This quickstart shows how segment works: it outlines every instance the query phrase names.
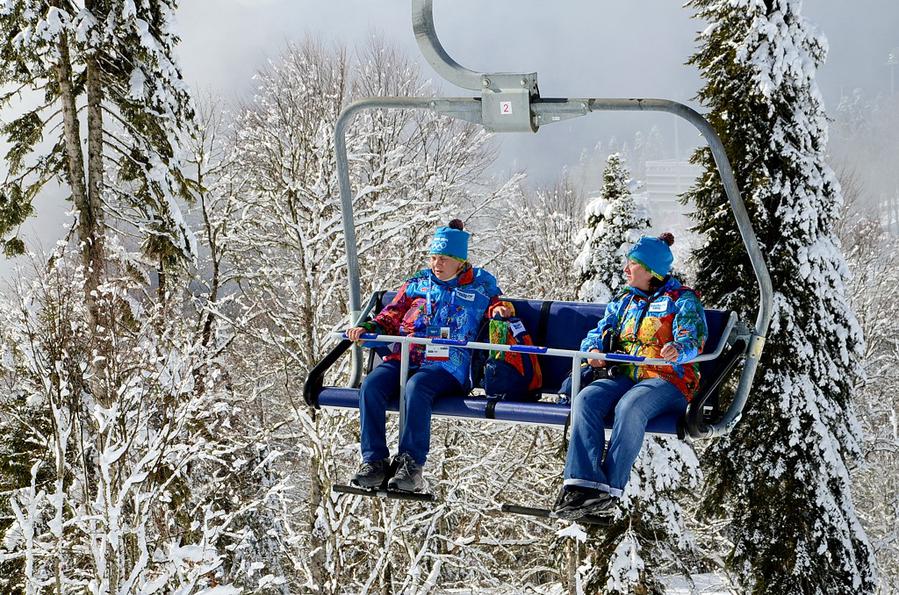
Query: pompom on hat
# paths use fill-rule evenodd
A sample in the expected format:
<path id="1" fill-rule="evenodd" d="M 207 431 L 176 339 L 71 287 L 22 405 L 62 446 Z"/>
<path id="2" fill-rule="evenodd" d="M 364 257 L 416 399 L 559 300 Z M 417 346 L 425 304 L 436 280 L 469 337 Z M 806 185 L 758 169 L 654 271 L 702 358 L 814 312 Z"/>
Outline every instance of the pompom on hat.
<path id="1" fill-rule="evenodd" d="M 669 274 L 674 258 L 670 248 L 674 241 L 673 234 L 666 232 L 657 237 L 642 236 L 627 254 L 628 259 L 635 261 L 646 269 L 656 278 L 662 279 Z"/>
<path id="2" fill-rule="evenodd" d="M 430 244 L 428 251 L 428 255 L 439 255 L 448 256 L 460 261 L 464 262 L 468 260 L 468 245 L 470 234 L 463 230 L 464 225 L 462 221 L 458 219 L 454 219 L 446 226 L 438 227 Z"/>

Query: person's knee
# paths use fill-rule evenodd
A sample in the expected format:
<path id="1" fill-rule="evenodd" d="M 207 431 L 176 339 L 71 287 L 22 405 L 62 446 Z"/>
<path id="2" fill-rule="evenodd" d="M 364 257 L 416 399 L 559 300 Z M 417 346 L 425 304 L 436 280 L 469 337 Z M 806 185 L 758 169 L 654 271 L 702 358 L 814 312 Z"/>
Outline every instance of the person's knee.
<path id="1" fill-rule="evenodd" d="M 392 393 L 396 390 L 396 386 L 392 386 L 389 382 L 390 378 L 385 378 L 385 376 L 368 376 L 363 382 L 360 389 L 360 399 L 366 402 L 371 402 L 386 401 Z"/>
<path id="2" fill-rule="evenodd" d="M 580 395 L 571 403 L 570 414 L 570 422 L 573 428 L 574 427 L 582 423 L 582 420 L 589 416 L 590 409 L 588 405 L 586 405 L 586 400 Z"/>
<path id="3" fill-rule="evenodd" d="M 414 375 L 407 381 L 406 388 L 406 399 L 410 402 L 432 402 L 435 395 L 449 382 L 443 382 L 436 373 L 430 372 L 425 373 L 418 373 Z"/>
<path id="4" fill-rule="evenodd" d="M 599 407 L 607 409 L 610 404 L 613 403 L 619 394 L 617 385 L 611 380 L 599 380 L 585 387 L 579 392 L 576 400 L 586 406 L 594 409 Z"/>
<path id="5" fill-rule="evenodd" d="M 573 418 L 582 416 L 584 413 L 592 411 L 595 406 L 596 395 L 594 390 L 591 390 L 591 387 L 586 387 L 582 390 L 581 390 L 573 400 L 571 404 L 571 414 Z"/>
<path id="6" fill-rule="evenodd" d="M 636 393 L 624 395 L 624 397 L 616 404 L 614 416 L 615 415 L 616 424 L 620 425 L 625 424 L 641 425 L 646 425 L 645 413 L 643 409 L 640 405 L 640 395 Z"/>
<path id="7" fill-rule="evenodd" d="M 427 382 L 422 382 L 424 376 L 421 374 L 415 374 L 407 381 L 405 394 L 407 399 L 417 399 L 421 398 L 422 392 L 427 392 L 429 387 Z M 421 391 L 424 387 L 425 391 Z"/>
<path id="8" fill-rule="evenodd" d="M 607 413 L 614 398 L 614 395 L 609 394 L 605 387 L 595 384 L 591 384 L 578 393 L 571 406 L 571 412 L 572 420 L 589 419 L 603 419 Z"/>

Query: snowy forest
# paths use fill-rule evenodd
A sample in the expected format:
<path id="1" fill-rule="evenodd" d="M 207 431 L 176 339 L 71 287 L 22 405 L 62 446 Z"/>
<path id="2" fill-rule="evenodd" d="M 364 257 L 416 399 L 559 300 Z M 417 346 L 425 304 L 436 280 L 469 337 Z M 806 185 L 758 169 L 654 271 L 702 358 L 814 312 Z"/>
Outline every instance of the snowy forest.
<path id="1" fill-rule="evenodd" d="M 244 101 L 195 92 L 177 62 L 177 0 L 0 0 L 0 237 L 5 255 L 23 263 L 0 297 L 0 593 L 282 594 L 295 593 L 899 593 L 899 302 L 891 296 L 899 280 L 899 215 L 892 226 L 883 205 L 899 204 L 899 97 L 849 92 L 840 104 L 825 106 L 815 75 L 827 58 L 827 39 L 804 19 L 801 0 L 689 0 L 699 33 L 689 63 L 703 78 L 694 94 L 725 145 L 774 282 L 774 317 L 749 403 L 733 433 L 710 441 L 648 435 L 609 528 L 503 514 L 504 501 L 548 506 L 560 488 L 566 448 L 562 428 L 435 417 L 426 476 L 435 504 L 335 495 L 332 486 L 347 482 L 359 465 L 360 419 L 354 410 L 312 409 L 302 401 L 306 375 L 335 344 L 329 333 L 348 326 L 347 271 L 334 144 L 335 122 L 346 105 L 368 96 L 435 96 L 442 93 L 433 74 L 382 34 L 355 45 L 308 35 L 286 41 L 280 54 L 258 68 L 253 96 Z M 620 289 L 625 250 L 655 222 L 635 197 L 657 130 L 623 142 L 602 142 L 552 183 L 533 183 L 525 171 L 497 174 L 498 139 L 480 127 L 423 112 L 371 110 L 354 117 L 347 136 L 363 296 L 393 288 L 425 264 L 425 248 L 435 228 L 458 216 L 473 233 L 471 262 L 494 273 L 508 297 L 606 302 Z M 702 173 L 680 200 L 699 239 L 676 273 L 700 292 L 706 307 L 728 309 L 753 321 L 759 296 L 710 151 L 702 146 L 689 159 Z M 21 230 L 41 193 L 61 188 L 67 198 L 67 236 L 42 251 L 29 248 Z M 350 362 L 345 357 L 328 381 L 346 381 Z M 388 417 L 388 435 L 397 435 L 397 419 Z"/>

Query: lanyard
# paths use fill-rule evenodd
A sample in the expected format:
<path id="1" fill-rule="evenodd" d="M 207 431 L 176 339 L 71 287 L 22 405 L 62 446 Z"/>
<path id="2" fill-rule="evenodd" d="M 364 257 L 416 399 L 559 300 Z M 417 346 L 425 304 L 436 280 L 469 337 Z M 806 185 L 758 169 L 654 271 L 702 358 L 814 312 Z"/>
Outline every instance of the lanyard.
<path id="1" fill-rule="evenodd" d="M 431 322 L 432 312 L 431 295 L 433 284 L 433 272 L 429 278 L 425 296 L 426 302 L 426 311 L 428 319 L 429 325 Z M 450 288 L 451 297 L 450 298 L 450 304 L 452 307 L 455 303 L 455 288 Z"/>
<path id="2" fill-rule="evenodd" d="M 617 340 L 620 336 L 624 323 L 624 314 L 626 314 L 628 308 L 636 296 L 633 292 L 629 292 L 628 297 L 629 298 L 621 310 L 621 315 L 615 328 L 615 339 Z"/>
<path id="3" fill-rule="evenodd" d="M 639 334 L 640 326 L 649 310 L 650 305 L 658 298 L 663 297 L 667 293 L 662 291 L 663 287 L 651 295 L 647 295 L 645 306 L 637 315 L 635 322 L 634 330 L 635 334 Z M 624 316 L 621 316 L 615 333 L 619 336 L 624 322 Z M 630 293 L 630 299 L 623 309 L 624 314 L 631 303 L 637 296 L 633 293 Z"/>

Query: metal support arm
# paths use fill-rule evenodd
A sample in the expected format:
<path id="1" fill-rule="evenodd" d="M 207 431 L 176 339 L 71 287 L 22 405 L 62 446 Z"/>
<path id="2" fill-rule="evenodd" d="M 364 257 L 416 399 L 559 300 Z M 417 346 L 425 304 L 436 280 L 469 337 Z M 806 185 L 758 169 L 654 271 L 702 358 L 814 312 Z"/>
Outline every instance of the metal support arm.
<path id="1" fill-rule="evenodd" d="M 464 67 L 451 58 L 442 45 L 437 36 L 433 12 L 433 0 L 412 0 L 412 13 L 413 31 L 420 50 L 427 61 L 442 78 L 462 88 L 480 92 L 482 84 L 482 74 Z"/>
<path id="2" fill-rule="evenodd" d="M 542 125 L 584 115 L 593 111 L 659 111 L 668 112 L 685 119 L 696 127 L 708 143 L 720 175 L 759 286 L 760 304 L 753 336 L 749 343 L 745 364 L 735 399 L 722 421 L 713 427 L 692 428 L 699 434 L 710 436 L 728 431 L 739 418 L 749 392 L 773 312 L 773 293 L 771 281 L 722 143 L 709 122 L 694 110 L 680 103 L 658 99 L 540 99 L 536 74 L 484 74 L 463 67 L 450 57 L 438 38 L 434 21 L 433 0 L 412 0 L 413 29 L 419 48 L 427 61 L 441 77 L 463 88 L 481 92 L 481 112 L 477 118 L 469 113 L 458 117 L 481 124 L 490 130 L 502 132 L 536 130 Z"/>

